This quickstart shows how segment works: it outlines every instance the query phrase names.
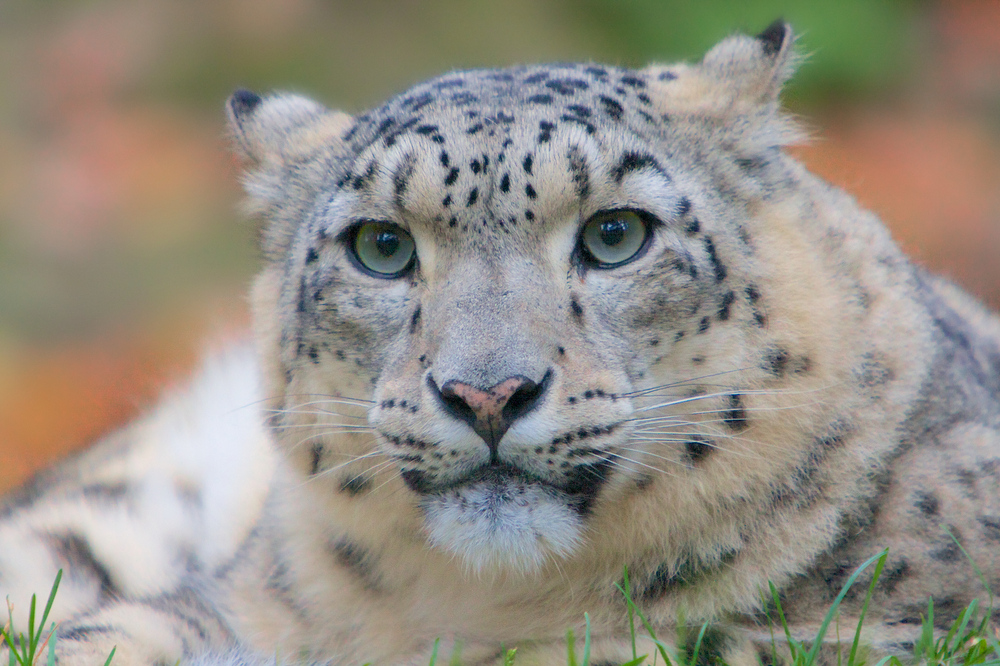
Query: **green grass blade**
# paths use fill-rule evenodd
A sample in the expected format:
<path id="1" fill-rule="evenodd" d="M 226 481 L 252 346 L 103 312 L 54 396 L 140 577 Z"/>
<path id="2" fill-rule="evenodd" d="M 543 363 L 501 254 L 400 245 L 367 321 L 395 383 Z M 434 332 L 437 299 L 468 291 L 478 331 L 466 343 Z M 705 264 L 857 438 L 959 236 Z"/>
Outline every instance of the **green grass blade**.
<path id="1" fill-rule="evenodd" d="M 575 652 L 575 638 L 573 630 L 569 629 L 567 632 L 567 636 L 566 640 L 567 644 L 567 662 L 568 666 L 578 666 L 576 661 Z"/>
<path id="2" fill-rule="evenodd" d="M 789 646 L 790 653 L 793 663 L 796 659 L 796 653 L 798 652 L 797 645 L 790 633 L 790 629 L 784 615 L 776 587 L 770 581 L 768 583 L 775 606 Z M 776 661 L 775 663 L 781 663 Z"/>
<path id="3" fill-rule="evenodd" d="M 773 624 L 769 615 L 767 615 L 768 624 L 769 632 L 771 640 L 772 654 L 772 664 L 780 664 L 777 653 L 777 647 L 774 635 Z"/>
<path id="4" fill-rule="evenodd" d="M 582 666 L 589 666 L 591 645 L 591 624 L 589 614 L 585 612 L 584 615 L 586 625 L 585 634 L 585 639 L 583 657 Z"/>
<path id="5" fill-rule="evenodd" d="M 886 666 L 886 664 L 890 664 L 892 666 L 902 666 L 901 661 L 895 656 L 886 656 L 879 660 L 874 666 Z"/>
<path id="6" fill-rule="evenodd" d="M 849 578 L 836 598 L 827 613 L 820 627 L 811 649 L 806 657 L 806 664 L 814 664 L 815 660 L 828 627 L 834 616 L 835 616 L 841 602 L 862 572 L 873 563 L 887 555 L 888 549 L 887 549 L 863 562 Z"/>
<path id="7" fill-rule="evenodd" d="M 623 567 L 623 582 L 624 588 L 623 592 L 627 601 L 627 609 L 633 661 L 637 660 L 637 653 L 633 606 L 631 602 L 631 588 L 628 573 L 627 565 Z"/>
<path id="8" fill-rule="evenodd" d="M 689 664 L 693 665 L 698 663 L 697 662 L 698 657 L 703 640 L 705 634 L 708 626 L 708 622 L 705 622 L 702 626 L 695 643 L 694 649 L 689 660 Z"/>
<path id="9" fill-rule="evenodd" d="M 449 660 L 449 666 L 462 666 L 461 654 L 462 648 L 462 642 L 456 639 Z M 502 643 L 500 648 L 503 648 Z M 506 659 L 506 652 L 505 657 Z"/>
<path id="10" fill-rule="evenodd" d="M 955 543 L 973 568 L 987 592 L 989 597 L 989 609 L 992 610 L 994 603 L 994 598 L 992 590 L 987 579 L 977 564 L 950 530 L 947 525 L 942 524 L 941 527 Z"/>
<path id="11" fill-rule="evenodd" d="M 856 662 L 856 656 L 859 645 L 861 632 L 863 624 L 867 611 L 876 583 L 882 572 L 887 559 L 888 551 L 886 550 L 883 555 L 879 558 L 872 580 L 868 588 L 864 602 L 860 612 L 858 623 L 848 660 L 848 665 L 853 666 Z"/>
<path id="12" fill-rule="evenodd" d="M 437 658 L 440 645 L 440 638 L 436 638 L 433 645 L 432 652 L 430 657 L 429 666 L 435 666 Z"/>
<path id="13" fill-rule="evenodd" d="M 646 659 L 647 655 L 644 654 L 633 659 L 625 663 L 621 666 L 640 666 Z"/>
<path id="14" fill-rule="evenodd" d="M 39 628 L 42 629 L 46 624 L 63 574 L 63 570 L 61 568 L 57 573 L 47 601 L 39 624 Z"/>
<path id="15" fill-rule="evenodd" d="M 517 650 L 516 648 L 512 648 L 505 651 L 503 658 L 503 666 L 513 666 L 515 659 Z"/>
<path id="16" fill-rule="evenodd" d="M 615 587 L 624 595 L 628 605 L 639 618 L 644 627 L 658 649 L 658 653 L 663 657 L 666 666 L 672 666 L 672 662 L 669 658 L 663 644 L 658 640 L 652 627 L 639 608 L 633 602 L 629 594 L 625 593 L 621 586 L 615 583 Z"/>
<path id="17" fill-rule="evenodd" d="M 34 625 L 36 609 L 37 597 L 33 594 L 29 605 L 27 646 L 21 645 L 25 652 L 25 662 L 30 664 L 37 645 L 37 641 L 34 632 Z"/>
<path id="18" fill-rule="evenodd" d="M 18 655 L 18 662 L 23 666 L 28 666 L 31 662 L 28 652 L 27 646 L 28 642 L 24 634 L 19 632 L 19 638 L 18 642 L 22 653 Z"/>
<path id="19" fill-rule="evenodd" d="M 110 666 L 110 665 L 115 654 L 117 648 L 113 647 L 108 657 L 103 666 Z"/>
<path id="20" fill-rule="evenodd" d="M 999 659 L 1000 657 L 1000 645 L 994 636 L 987 632 L 984 632 L 983 635 L 988 644 L 992 649 Z"/>
<path id="21" fill-rule="evenodd" d="M 11 657 L 12 659 L 16 652 L 15 644 L 13 638 L 13 632 L 14 630 L 12 614 L 12 607 L 8 598 L 8 624 L 6 629 L 0 629 L 0 638 L 8 645 Z"/>
<path id="22" fill-rule="evenodd" d="M 955 649 L 959 648 L 969 637 L 965 635 L 965 630 L 971 618 L 976 612 L 978 604 L 978 599 L 973 599 L 969 605 L 952 626 L 946 637 L 945 645 L 950 645 L 952 637 L 956 640 Z"/>
<path id="23" fill-rule="evenodd" d="M 933 598 L 929 598 L 928 605 L 928 614 L 924 619 L 921 635 L 915 647 L 915 655 L 918 659 L 922 658 L 931 659 L 934 652 L 933 625 Z"/>
<path id="24" fill-rule="evenodd" d="M 57 627 L 53 624 L 48 637 L 47 666 L 55 666 L 55 651 L 57 640 Z"/>

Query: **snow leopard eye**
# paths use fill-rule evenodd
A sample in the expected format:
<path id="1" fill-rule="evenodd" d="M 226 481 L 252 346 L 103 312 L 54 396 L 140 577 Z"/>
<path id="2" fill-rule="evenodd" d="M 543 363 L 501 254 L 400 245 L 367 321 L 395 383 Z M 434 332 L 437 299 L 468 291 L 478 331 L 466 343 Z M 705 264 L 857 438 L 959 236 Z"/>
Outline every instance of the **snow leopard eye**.
<path id="1" fill-rule="evenodd" d="M 618 267 L 638 257 L 642 250 L 647 246 L 651 228 L 645 217 L 635 211 L 622 209 L 599 212 L 591 217 L 583 227 L 579 242 L 584 260 L 596 268 L 606 269 Z"/>
<path id="2" fill-rule="evenodd" d="M 416 256 L 414 240 L 410 234 L 400 226 L 388 222 L 376 221 L 367 221 L 356 225 L 350 238 L 349 246 L 354 257 L 361 266 L 374 276 L 388 279 L 400 277 L 412 267 Z"/>

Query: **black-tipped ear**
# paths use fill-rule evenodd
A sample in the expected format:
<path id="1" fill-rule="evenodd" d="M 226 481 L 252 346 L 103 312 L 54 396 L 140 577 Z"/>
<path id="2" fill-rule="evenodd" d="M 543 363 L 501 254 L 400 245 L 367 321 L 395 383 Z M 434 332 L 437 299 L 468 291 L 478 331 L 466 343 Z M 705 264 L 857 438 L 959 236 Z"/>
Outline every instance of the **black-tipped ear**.
<path id="1" fill-rule="evenodd" d="M 326 142 L 335 142 L 351 120 L 346 114 L 328 110 L 318 103 L 298 95 L 283 93 L 274 93 L 263 96 L 241 88 L 232 94 L 225 105 L 233 140 L 236 146 L 245 156 L 256 162 L 282 162 L 304 152 L 314 151 Z"/>
<path id="2" fill-rule="evenodd" d="M 720 118 L 731 131 L 733 143 L 741 143 L 749 152 L 760 146 L 786 145 L 799 140 L 801 134 L 790 120 L 780 113 L 779 97 L 783 83 L 792 75 L 798 59 L 794 50 L 795 35 L 790 25 L 778 19 L 757 36 L 734 35 L 723 40 L 711 49 L 698 65 L 680 64 L 650 67 L 642 72 L 647 75 L 647 92 L 658 112 L 670 115 L 682 114 L 695 118 Z"/>
<path id="3" fill-rule="evenodd" d="M 763 51 L 765 55 L 772 56 L 780 52 L 785 43 L 786 39 L 791 36 L 791 28 L 789 24 L 785 22 L 783 18 L 778 18 L 760 33 L 755 37 L 762 42 Z"/>
<path id="4" fill-rule="evenodd" d="M 251 91 L 244 89 L 237 89 L 230 97 L 228 101 L 228 107 L 233 117 L 237 119 L 242 119 L 247 117 L 260 104 L 262 100 L 261 96 Z"/>

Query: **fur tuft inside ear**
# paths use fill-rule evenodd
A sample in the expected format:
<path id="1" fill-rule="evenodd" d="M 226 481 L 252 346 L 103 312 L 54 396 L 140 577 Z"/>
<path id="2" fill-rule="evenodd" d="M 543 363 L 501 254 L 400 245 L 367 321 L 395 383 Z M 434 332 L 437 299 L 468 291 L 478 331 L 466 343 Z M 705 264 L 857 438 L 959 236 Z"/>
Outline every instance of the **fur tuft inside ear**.
<path id="1" fill-rule="evenodd" d="M 649 93 L 657 110 L 664 114 L 713 119 L 742 134 L 734 140 L 780 145 L 800 140 L 802 135 L 792 122 L 780 114 L 778 100 L 783 85 L 794 72 L 798 59 L 793 47 L 795 38 L 790 25 L 778 19 L 757 36 L 735 35 L 725 39 L 712 48 L 698 65 L 685 64 L 649 67 L 644 71 L 649 82 Z"/>
<path id="2" fill-rule="evenodd" d="M 329 111 L 320 104 L 299 95 L 279 93 L 262 97 L 250 91 L 241 89 L 232 94 L 226 105 L 230 129 L 236 145 L 243 155 L 254 162 L 263 163 L 274 161 L 283 162 L 317 146 L 321 142 L 339 139 L 339 135 L 350 125 L 351 119 L 347 114 Z"/>
<path id="3" fill-rule="evenodd" d="M 793 49 L 794 35 L 790 25 L 779 19 L 770 25 L 756 37 L 737 35 L 724 40 L 710 50 L 703 59 L 701 66 L 705 74 L 714 78 L 720 83 L 730 87 L 737 93 L 736 101 L 747 103 L 768 103 L 777 99 L 783 85 L 793 73 L 797 60 Z"/>

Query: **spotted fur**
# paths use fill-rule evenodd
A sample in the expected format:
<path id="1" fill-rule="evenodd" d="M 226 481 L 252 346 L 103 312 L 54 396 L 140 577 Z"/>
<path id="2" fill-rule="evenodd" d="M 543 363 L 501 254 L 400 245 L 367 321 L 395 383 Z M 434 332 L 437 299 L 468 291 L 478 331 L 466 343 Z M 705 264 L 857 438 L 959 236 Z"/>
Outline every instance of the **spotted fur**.
<path id="1" fill-rule="evenodd" d="M 565 631 L 590 616 L 595 664 L 631 660 L 625 606 L 617 586 L 627 565 L 633 597 L 662 636 L 672 636 L 676 621 L 713 621 L 698 661 L 752 665 L 770 644 L 761 592 L 774 582 L 798 637 L 809 637 L 845 580 L 864 559 L 888 546 L 890 557 L 868 619 L 874 652 L 895 651 L 912 639 L 927 595 L 938 597 L 936 617 L 944 624 L 983 589 L 941 525 L 946 524 L 995 585 L 1000 578 L 995 552 L 1000 534 L 1000 325 L 979 303 L 907 262 L 878 220 L 781 152 L 800 135 L 779 109 L 778 95 L 795 62 L 789 26 L 777 22 L 757 37 L 735 36 L 720 43 L 700 62 L 629 70 L 586 64 L 454 72 L 421 84 L 356 118 L 295 95 L 237 92 L 227 105 L 234 142 L 246 160 L 250 211 L 263 217 L 264 266 L 253 288 L 255 332 L 264 382 L 262 419 L 281 456 L 260 445 L 232 458 L 270 470 L 238 483 L 268 489 L 262 508 L 241 505 L 230 539 L 185 540 L 155 521 L 178 565 L 155 576 L 117 561 L 100 539 L 109 523 L 73 516 L 130 514 L 144 482 L 152 487 L 171 472 L 121 463 L 157 446 L 147 423 L 118 436 L 128 446 L 86 465 L 95 481 L 74 471 L 43 478 L 8 508 L 0 528 L 33 535 L 0 553 L 0 586 L 9 591 L 19 566 L 38 553 L 35 586 L 60 563 L 80 591 L 64 609 L 60 663 L 92 663 L 118 644 L 118 663 L 256 663 L 285 655 L 321 663 L 426 663 L 436 637 L 446 653 L 459 643 L 466 663 L 495 663 L 505 648 L 518 646 L 518 664 L 563 664 Z M 589 253 L 582 229 L 602 211 L 625 211 L 641 221 L 644 243 L 623 262 L 604 266 Z M 405 269 L 387 278 L 364 265 L 353 243 L 367 222 L 389 223 L 413 237 L 417 255 Z M 231 473 L 228 461 L 165 491 L 180 513 L 205 504 L 212 479 Z M 231 447 L 264 436 L 218 433 Z M 851 594 L 841 624 L 859 611 L 860 594 Z M 211 405 L 195 385 L 185 400 Z M 173 447 L 196 437 L 182 431 Z"/>

